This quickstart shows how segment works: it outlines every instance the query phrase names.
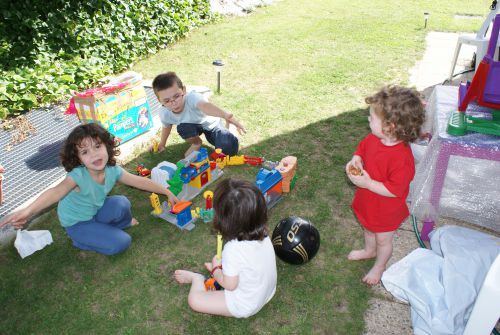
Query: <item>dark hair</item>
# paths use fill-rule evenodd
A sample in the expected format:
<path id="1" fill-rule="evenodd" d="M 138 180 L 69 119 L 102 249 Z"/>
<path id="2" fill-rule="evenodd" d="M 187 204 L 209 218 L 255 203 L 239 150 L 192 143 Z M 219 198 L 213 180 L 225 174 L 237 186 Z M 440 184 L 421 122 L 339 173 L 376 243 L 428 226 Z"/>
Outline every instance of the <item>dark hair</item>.
<path id="1" fill-rule="evenodd" d="M 95 123 L 87 123 L 89 124 L 80 125 L 73 129 L 71 133 L 68 136 L 64 144 L 60 155 L 62 164 L 67 172 L 69 172 L 82 164 L 78 156 L 78 147 L 84 139 L 91 138 L 105 145 L 108 153 L 108 160 L 107 165 L 113 166 L 116 165 L 116 160 L 115 156 L 119 156 L 120 152 L 115 141 L 114 136 L 101 126 Z"/>
<path id="2" fill-rule="evenodd" d="M 215 189 L 213 202 L 214 212 L 213 228 L 222 234 L 223 238 L 227 241 L 235 239 L 239 241 L 248 240 L 262 240 L 268 235 L 267 220 L 267 208 L 265 200 L 261 192 L 257 187 L 246 181 L 229 178 L 221 181 Z"/>
<path id="3" fill-rule="evenodd" d="M 166 72 L 155 77 L 152 83 L 152 87 L 155 94 L 158 95 L 158 92 L 162 90 L 167 89 L 171 87 L 176 83 L 178 87 L 182 89 L 184 88 L 183 84 L 181 80 L 176 74 L 175 72 Z"/>
<path id="4" fill-rule="evenodd" d="M 370 96 L 365 99 L 366 103 L 372 105 L 374 111 L 382 120 L 382 131 L 386 134 L 394 137 L 398 140 L 407 143 L 414 142 L 420 135 L 421 127 L 425 118 L 425 110 L 419 93 L 415 90 L 399 86 L 386 86 L 374 95 Z"/>

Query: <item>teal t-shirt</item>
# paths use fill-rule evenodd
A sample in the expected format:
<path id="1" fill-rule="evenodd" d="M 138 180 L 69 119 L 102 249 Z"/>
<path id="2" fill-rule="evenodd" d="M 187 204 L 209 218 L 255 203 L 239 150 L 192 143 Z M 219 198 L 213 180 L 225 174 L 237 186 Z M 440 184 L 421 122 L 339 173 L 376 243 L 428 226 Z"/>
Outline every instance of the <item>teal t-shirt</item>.
<path id="1" fill-rule="evenodd" d="M 105 166 L 105 173 L 104 184 L 98 184 L 90 175 L 86 167 L 80 166 L 71 171 L 66 175 L 73 179 L 79 188 L 79 191 L 72 190 L 65 196 L 59 202 L 57 210 L 60 222 L 63 227 L 68 227 L 82 221 L 90 220 L 102 206 L 108 194 L 122 175 L 123 171 L 121 167 L 117 166 Z"/>

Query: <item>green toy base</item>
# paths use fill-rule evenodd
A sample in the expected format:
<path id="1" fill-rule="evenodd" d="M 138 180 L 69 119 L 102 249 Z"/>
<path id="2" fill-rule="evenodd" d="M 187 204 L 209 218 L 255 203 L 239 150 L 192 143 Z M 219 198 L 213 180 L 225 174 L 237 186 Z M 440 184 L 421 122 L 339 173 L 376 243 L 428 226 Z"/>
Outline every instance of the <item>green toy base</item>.
<path id="1" fill-rule="evenodd" d="M 447 130 L 448 134 L 455 136 L 461 136 L 465 135 L 469 131 L 476 132 L 484 134 L 500 136 L 500 110 L 493 110 L 492 113 L 492 119 L 487 119 L 474 117 L 466 115 L 462 112 L 456 111 L 451 113 L 448 123 Z"/>

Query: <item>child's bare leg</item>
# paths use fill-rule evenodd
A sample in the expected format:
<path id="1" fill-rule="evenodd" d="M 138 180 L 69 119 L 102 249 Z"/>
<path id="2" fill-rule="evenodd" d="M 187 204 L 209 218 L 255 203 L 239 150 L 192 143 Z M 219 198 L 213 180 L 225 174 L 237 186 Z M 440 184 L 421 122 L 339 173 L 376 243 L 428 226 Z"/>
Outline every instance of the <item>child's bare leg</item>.
<path id="1" fill-rule="evenodd" d="M 369 231 L 365 229 L 364 232 L 364 236 L 365 244 L 364 249 L 357 250 L 353 250 L 349 253 L 348 258 L 350 260 L 361 260 L 373 258 L 377 255 L 376 248 L 377 247 L 376 242 L 375 233 Z"/>
<path id="2" fill-rule="evenodd" d="M 197 151 L 200 150 L 202 143 L 202 141 L 200 137 L 198 136 L 194 136 L 196 137 L 192 137 L 185 140 L 192 145 L 190 147 L 185 153 L 185 157 L 189 156 L 193 151 Z"/>
<path id="3" fill-rule="evenodd" d="M 173 277 L 181 284 L 191 283 L 191 287 L 188 298 L 188 305 L 195 311 L 208 314 L 227 316 L 232 316 L 227 307 L 225 300 L 224 291 L 205 291 L 204 280 L 206 279 L 201 274 L 185 270 L 176 270 Z"/>
<path id="4" fill-rule="evenodd" d="M 392 255 L 393 247 L 393 237 L 395 232 L 394 231 L 390 232 L 377 233 L 375 234 L 376 242 L 376 259 L 375 263 L 368 273 L 365 276 L 362 281 L 369 285 L 374 285 L 379 283 L 382 275 L 385 270 L 388 261 Z"/>

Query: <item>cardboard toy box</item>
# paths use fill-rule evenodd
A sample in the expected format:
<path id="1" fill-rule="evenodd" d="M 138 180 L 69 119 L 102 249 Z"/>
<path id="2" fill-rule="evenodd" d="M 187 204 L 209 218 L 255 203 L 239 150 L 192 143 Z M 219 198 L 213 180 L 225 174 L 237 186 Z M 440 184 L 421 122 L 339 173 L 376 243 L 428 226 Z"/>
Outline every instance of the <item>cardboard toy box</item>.
<path id="1" fill-rule="evenodd" d="M 146 93 L 142 85 L 142 77 L 134 73 L 125 73 L 126 77 L 119 77 L 114 79 L 108 84 L 100 88 L 88 90 L 82 93 L 76 93 L 73 97 L 75 106 L 80 122 L 84 123 L 95 122 L 101 125 L 117 138 L 118 143 L 125 142 L 149 130 L 153 125 L 153 121 L 150 108 L 146 97 Z"/>

